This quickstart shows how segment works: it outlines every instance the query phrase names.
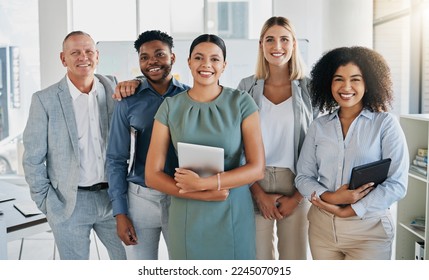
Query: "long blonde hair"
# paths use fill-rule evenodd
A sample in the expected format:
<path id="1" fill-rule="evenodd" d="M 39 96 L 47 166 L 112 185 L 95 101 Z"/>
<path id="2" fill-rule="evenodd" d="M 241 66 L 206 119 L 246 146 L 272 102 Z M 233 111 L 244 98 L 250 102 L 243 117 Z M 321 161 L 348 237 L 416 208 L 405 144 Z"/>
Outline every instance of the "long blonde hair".
<path id="1" fill-rule="evenodd" d="M 291 23 L 287 18 L 279 16 L 273 16 L 266 21 L 262 27 L 260 35 L 259 44 L 263 43 L 263 38 L 268 29 L 275 25 L 282 26 L 292 34 L 295 45 L 292 54 L 290 61 L 288 63 L 289 71 L 291 80 L 301 79 L 305 77 L 305 65 L 303 61 L 299 50 L 298 43 L 294 29 Z M 261 47 L 259 47 L 255 76 L 256 79 L 267 79 L 269 76 L 269 65 L 267 61 L 264 56 L 263 51 Z"/>

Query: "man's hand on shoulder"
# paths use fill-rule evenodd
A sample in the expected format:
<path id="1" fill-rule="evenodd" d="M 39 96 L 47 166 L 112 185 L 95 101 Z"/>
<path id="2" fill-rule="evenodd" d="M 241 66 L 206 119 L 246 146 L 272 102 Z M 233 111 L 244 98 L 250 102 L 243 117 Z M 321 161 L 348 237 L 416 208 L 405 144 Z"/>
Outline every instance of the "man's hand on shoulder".
<path id="1" fill-rule="evenodd" d="M 136 79 L 132 80 L 124 81 L 118 83 L 112 96 L 112 98 L 119 101 L 123 98 L 129 97 L 129 96 L 133 95 L 140 84 L 140 80 Z"/>

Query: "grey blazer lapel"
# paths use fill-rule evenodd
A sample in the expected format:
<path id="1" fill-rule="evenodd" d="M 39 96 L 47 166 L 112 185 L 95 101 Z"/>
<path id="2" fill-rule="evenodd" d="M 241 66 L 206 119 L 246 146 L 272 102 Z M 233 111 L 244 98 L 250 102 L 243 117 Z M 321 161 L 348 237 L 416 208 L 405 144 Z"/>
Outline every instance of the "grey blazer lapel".
<path id="1" fill-rule="evenodd" d="M 302 119 L 304 118 L 303 113 L 304 113 L 302 107 L 302 95 L 301 91 L 302 89 L 299 80 L 294 80 L 291 82 L 292 88 L 292 99 L 293 105 L 294 123 L 295 121 L 294 130 L 294 151 L 295 151 L 294 155 L 295 169 L 296 167 L 296 163 L 298 159 L 298 151 L 300 151 L 301 140 L 302 134 L 301 129 L 302 131 Z"/>
<path id="2" fill-rule="evenodd" d="M 110 124 L 110 119 L 113 112 L 114 106 L 114 101 L 111 97 L 114 92 L 114 89 L 117 82 L 115 76 L 106 76 L 98 74 L 94 74 L 100 81 L 102 87 L 104 87 L 104 94 L 98 94 L 97 97 L 101 126 L 101 131 L 103 139 L 107 142 L 109 134 Z"/>
<path id="3" fill-rule="evenodd" d="M 100 121 L 102 138 L 107 141 L 108 131 L 108 116 L 106 98 L 106 90 L 101 94 L 97 94 L 97 104 L 98 102 Z"/>
<path id="4" fill-rule="evenodd" d="M 64 77 L 59 84 L 60 91 L 58 92 L 58 96 L 62 109 L 69 134 L 74 152 L 77 158 L 79 158 L 78 136 L 77 129 L 76 120 L 74 111 L 73 102 L 67 83 L 66 77 Z"/>
<path id="5" fill-rule="evenodd" d="M 248 92 L 254 99 L 259 108 L 261 108 L 262 104 L 262 98 L 264 87 L 264 83 L 266 82 L 262 79 L 260 79 L 255 81 L 251 87 Z"/>

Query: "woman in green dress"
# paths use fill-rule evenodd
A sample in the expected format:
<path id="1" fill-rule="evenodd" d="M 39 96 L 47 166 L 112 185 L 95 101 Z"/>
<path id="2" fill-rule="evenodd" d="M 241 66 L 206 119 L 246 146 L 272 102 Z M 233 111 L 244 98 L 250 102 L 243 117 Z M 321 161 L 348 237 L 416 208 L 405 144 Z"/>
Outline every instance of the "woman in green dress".
<path id="1" fill-rule="evenodd" d="M 195 39 L 191 45 L 188 62 L 193 78 L 193 87 L 187 91 L 165 100 L 156 114 L 146 166 L 146 184 L 153 188 L 172 195 L 169 218 L 169 242 L 168 246 L 171 259 L 255 259 L 255 226 L 252 201 L 248 185 L 261 179 L 264 171 L 264 153 L 260 127 L 258 107 L 247 92 L 221 86 L 219 79 L 226 66 L 226 49 L 223 40 L 216 35 L 204 34 Z M 220 147 L 224 149 L 224 172 L 207 177 L 200 177 L 191 170 L 177 168 L 174 179 L 163 172 L 165 159 L 170 141 L 177 147 L 178 142 Z"/>

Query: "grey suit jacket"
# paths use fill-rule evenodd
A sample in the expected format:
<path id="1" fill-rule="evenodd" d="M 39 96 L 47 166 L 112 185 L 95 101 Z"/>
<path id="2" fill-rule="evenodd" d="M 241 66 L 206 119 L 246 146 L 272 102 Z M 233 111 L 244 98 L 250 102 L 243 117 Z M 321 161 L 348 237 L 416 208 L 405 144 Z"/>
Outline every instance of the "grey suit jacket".
<path id="1" fill-rule="evenodd" d="M 317 117 L 318 112 L 314 111 L 311 103 L 311 99 L 308 88 L 309 78 L 304 78 L 304 79 L 292 81 L 292 101 L 294 112 L 294 152 L 295 156 L 294 160 L 295 168 L 302 145 L 309 126 L 313 119 Z M 237 88 L 248 92 L 254 99 L 259 108 L 261 107 L 264 85 L 264 80 L 262 79 L 256 80 L 253 75 L 241 80 Z"/>
<path id="2" fill-rule="evenodd" d="M 76 202 L 79 173 L 80 160 L 76 122 L 72 98 L 68 86 L 66 76 L 63 79 L 49 87 L 33 94 L 28 120 L 23 135 L 24 148 L 23 163 L 25 178 L 30 187 L 31 196 L 41 211 L 46 214 L 50 223 L 58 223 L 69 218 L 73 212 Z M 111 116 L 113 112 L 115 101 L 111 98 L 116 82 L 116 78 L 95 74 L 105 89 L 105 95 L 97 95 L 102 136 L 107 144 L 109 132 Z"/>

